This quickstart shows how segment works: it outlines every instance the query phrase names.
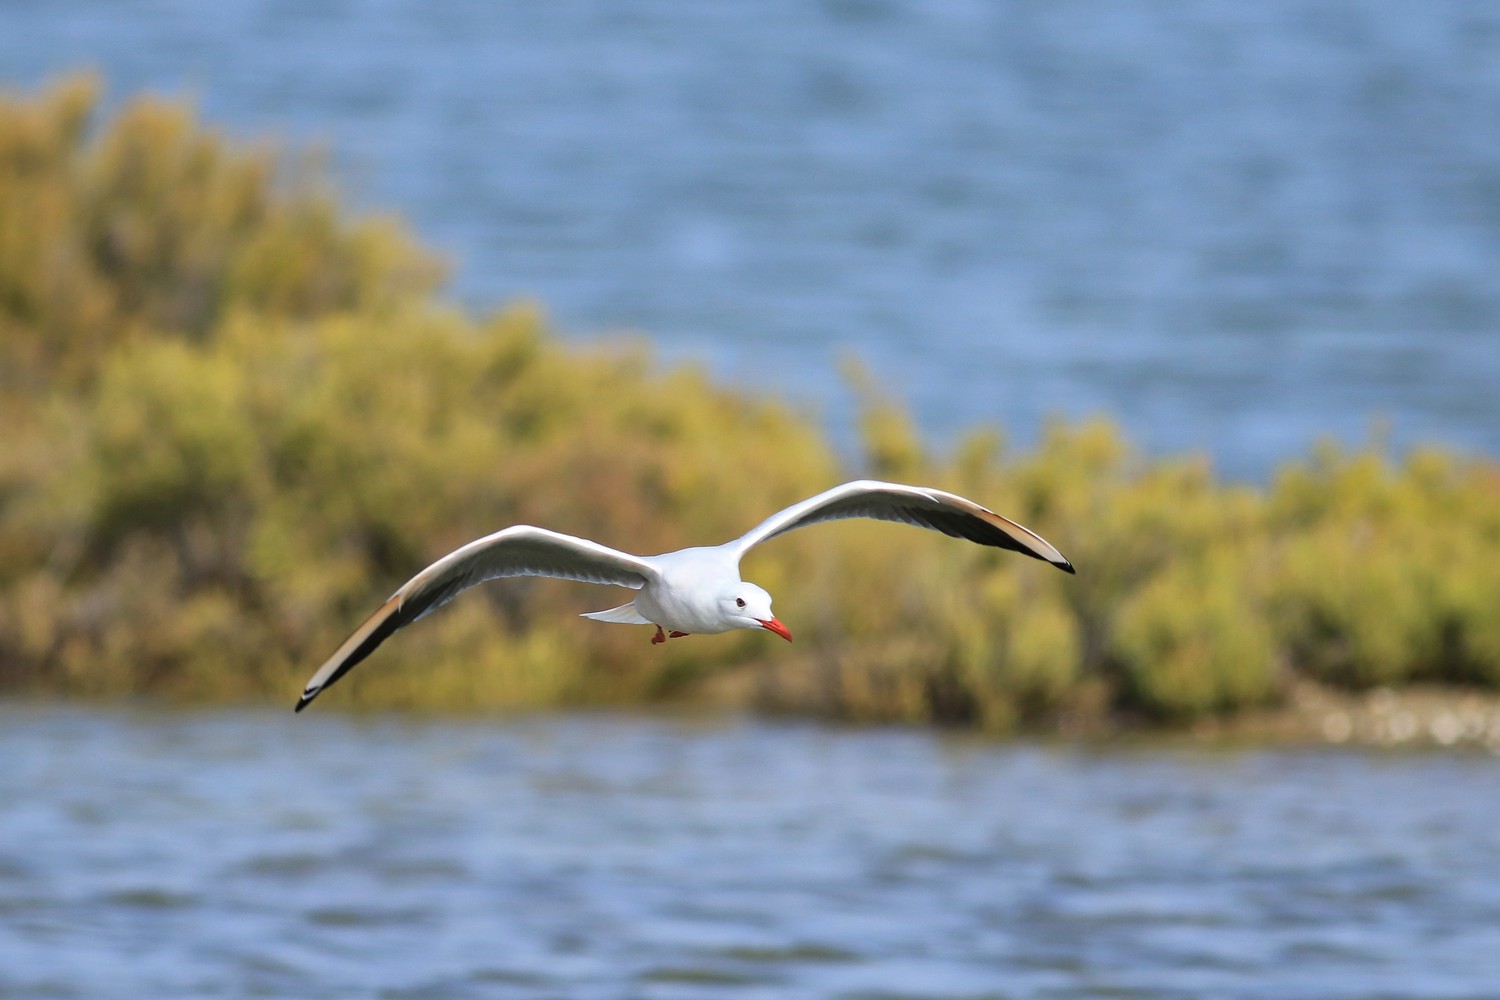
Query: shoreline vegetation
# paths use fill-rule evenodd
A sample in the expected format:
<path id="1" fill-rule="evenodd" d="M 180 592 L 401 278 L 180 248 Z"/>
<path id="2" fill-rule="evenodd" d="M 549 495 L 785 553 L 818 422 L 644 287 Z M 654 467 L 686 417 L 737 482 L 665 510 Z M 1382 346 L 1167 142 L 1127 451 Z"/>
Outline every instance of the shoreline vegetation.
<path id="1" fill-rule="evenodd" d="M 747 633 L 649 646 L 646 631 L 578 621 L 611 597 L 596 587 L 523 579 L 484 587 L 390 644 L 338 690 L 344 707 L 479 711 L 692 700 L 861 721 L 947 724 L 998 732 L 1157 728 L 1252 733 L 1255 719 L 1302 718 L 1328 741 L 1500 743 L 1500 463 L 1426 446 L 1400 455 L 1324 444 L 1258 486 L 1217 481 L 1205 458 L 1141 456 L 1107 419 L 1053 423 L 1031 451 L 1010 450 L 996 429 L 978 429 L 941 450 L 922 442 L 901 407 L 866 387 L 857 468 L 841 462 L 817 420 L 777 400 L 719 386 L 693 366 L 662 367 L 641 342 L 564 343 L 526 303 L 471 317 L 442 299 L 443 265 L 395 219 L 356 217 L 342 206 L 316 159 L 225 138 L 178 101 L 138 97 L 101 121 L 99 81 L 74 75 L 34 94 L 0 95 L 0 632 L 0 694 L 292 702 L 308 674 L 386 594 L 444 551 L 510 523 L 534 523 L 651 552 L 734 537 L 771 511 L 860 474 L 943 487 L 977 499 L 1052 539 L 1079 568 L 1074 578 L 1024 559 L 889 525 L 841 523 L 781 538 L 746 560 L 746 577 L 768 588 L 799 641 L 790 649 Z"/>

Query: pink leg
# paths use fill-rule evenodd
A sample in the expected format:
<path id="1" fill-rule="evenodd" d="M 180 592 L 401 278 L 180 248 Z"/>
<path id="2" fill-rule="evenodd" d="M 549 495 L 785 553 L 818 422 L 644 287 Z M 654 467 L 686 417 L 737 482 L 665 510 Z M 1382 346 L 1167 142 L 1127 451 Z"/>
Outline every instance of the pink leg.
<path id="1" fill-rule="evenodd" d="M 651 644 L 660 644 L 665 642 L 668 639 L 660 625 L 658 625 L 655 634 L 651 640 Z"/>
<path id="2" fill-rule="evenodd" d="M 670 637 L 674 638 L 683 637 L 690 635 L 692 633 L 688 633 L 674 630 L 668 633 Z"/>

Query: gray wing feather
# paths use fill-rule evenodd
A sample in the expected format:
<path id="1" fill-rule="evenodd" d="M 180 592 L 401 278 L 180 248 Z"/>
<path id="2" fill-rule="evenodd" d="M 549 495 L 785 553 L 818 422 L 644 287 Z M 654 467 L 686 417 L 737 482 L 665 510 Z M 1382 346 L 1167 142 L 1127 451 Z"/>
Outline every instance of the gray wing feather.
<path id="1" fill-rule="evenodd" d="M 585 539 L 530 526 L 514 526 L 469 543 L 426 568 L 393 595 L 412 602 L 421 597 L 426 605 L 416 616 L 425 616 L 469 587 L 494 579 L 528 576 L 538 576 L 640 589 L 656 572 L 645 560 Z"/>
<path id="2" fill-rule="evenodd" d="M 523 576 L 541 576 L 639 589 L 657 573 L 648 561 L 585 539 L 530 526 L 513 526 L 469 543 L 433 563 L 402 586 L 353 633 L 311 677 L 295 709 L 300 712 L 315 697 L 360 662 L 394 632 L 432 612 L 465 590 L 487 580 Z"/>
<path id="3" fill-rule="evenodd" d="M 834 520 L 860 517 L 911 524 L 982 544 L 1018 552 L 1050 563 L 1072 574 L 1074 566 L 1050 543 L 1029 529 L 961 496 L 936 489 L 875 481 L 863 480 L 843 484 L 776 513 L 731 544 L 740 556 L 757 544 L 807 525 Z"/>

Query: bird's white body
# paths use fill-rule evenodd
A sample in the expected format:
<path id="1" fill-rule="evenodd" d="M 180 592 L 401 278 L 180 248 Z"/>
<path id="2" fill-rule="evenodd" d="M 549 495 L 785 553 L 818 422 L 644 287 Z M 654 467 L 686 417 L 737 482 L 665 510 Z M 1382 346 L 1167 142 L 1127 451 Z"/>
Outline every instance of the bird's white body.
<path id="1" fill-rule="evenodd" d="M 583 616 L 606 622 L 657 625 L 654 642 L 666 641 L 665 629 L 672 635 L 713 634 L 739 629 L 767 629 L 791 641 L 791 632 L 772 614 L 770 594 L 740 577 L 739 562 L 749 548 L 787 531 L 823 521 L 860 516 L 907 523 L 988 545 L 1017 551 L 1073 572 L 1073 566 L 1049 543 L 1031 531 L 957 495 L 934 489 L 871 481 L 846 483 L 774 514 L 741 537 L 717 546 L 693 547 L 653 556 L 635 556 L 586 539 L 521 524 L 472 541 L 432 564 L 403 585 L 342 644 L 311 678 L 296 707 L 298 712 L 399 628 L 419 619 L 469 587 L 490 579 L 519 576 L 543 576 L 626 587 L 638 591 L 631 603 Z"/>
<path id="2" fill-rule="evenodd" d="M 746 626 L 740 622 L 726 617 L 722 606 L 726 588 L 732 584 L 741 584 L 738 558 L 723 546 L 689 548 L 644 558 L 658 575 L 644 585 L 632 603 L 641 617 L 668 630 L 694 634 L 715 634 Z M 760 613 L 758 619 L 771 619 L 769 595 L 765 595 L 764 608 L 751 609 Z"/>

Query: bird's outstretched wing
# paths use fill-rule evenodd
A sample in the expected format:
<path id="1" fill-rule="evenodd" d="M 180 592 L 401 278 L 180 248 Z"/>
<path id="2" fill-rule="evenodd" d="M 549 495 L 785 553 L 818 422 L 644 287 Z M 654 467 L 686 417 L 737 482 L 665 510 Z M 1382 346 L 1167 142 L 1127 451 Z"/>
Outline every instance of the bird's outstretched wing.
<path id="1" fill-rule="evenodd" d="M 1050 563 L 1071 574 L 1075 568 L 1053 545 L 1028 529 L 968 499 L 937 489 L 866 480 L 843 484 L 776 513 L 730 544 L 740 556 L 757 544 L 800 527 L 829 520 L 860 517 L 900 522 L 931 529 L 986 545 L 1015 551 Z"/>
<path id="2" fill-rule="evenodd" d="M 640 589 L 657 572 L 646 560 L 588 540 L 522 524 L 508 528 L 466 544 L 427 567 L 400 588 L 353 633 L 312 676 L 294 709 L 299 712 L 315 697 L 360 662 L 394 632 L 429 613 L 469 587 L 492 579 L 522 576 L 542 576 Z"/>

